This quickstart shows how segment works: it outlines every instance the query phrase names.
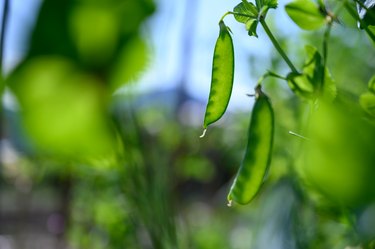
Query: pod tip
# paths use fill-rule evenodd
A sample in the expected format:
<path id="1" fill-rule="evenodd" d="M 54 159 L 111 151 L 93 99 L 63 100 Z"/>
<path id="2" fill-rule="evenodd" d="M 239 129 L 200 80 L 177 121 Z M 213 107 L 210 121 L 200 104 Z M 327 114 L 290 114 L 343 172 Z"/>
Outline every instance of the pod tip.
<path id="1" fill-rule="evenodd" d="M 228 200 L 227 206 L 230 207 L 232 207 L 232 200 Z"/>
<path id="2" fill-rule="evenodd" d="M 200 138 L 203 138 L 205 135 L 207 130 L 206 127 L 203 131 L 203 132 L 200 136 Z"/>

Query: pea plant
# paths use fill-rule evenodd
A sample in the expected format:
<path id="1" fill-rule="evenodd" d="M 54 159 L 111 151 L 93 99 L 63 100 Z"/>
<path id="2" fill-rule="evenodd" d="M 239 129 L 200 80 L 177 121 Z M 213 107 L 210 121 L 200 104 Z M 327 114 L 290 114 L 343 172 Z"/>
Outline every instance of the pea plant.
<path id="1" fill-rule="evenodd" d="M 340 15 L 345 12 L 358 22 L 358 28 L 366 32 L 371 41 L 375 43 L 375 36 L 371 26 L 375 25 L 375 0 L 343 0 L 331 1 L 329 5 L 323 0 L 295 0 L 285 5 L 285 11 L 294 23 L 303 30 L 312 31 L 324 28 L 321 51 L 312 45 L 305 45 L 306 56 L 304 65 L 300 68 L 296 67 L 272 32 L 266 21 L 268 11 L 278 8 L 278 0 L 255 0 L 255 3 L 242 0 L 233 10 L 225 13 L 219 22 L 220 32 L 214 50 L 211 87 L 203 125 L 204 130 L 201 137 L 205 136 L 208 126 L 219 120 L 224 114 L 230 101 L 234 78 L 234 68 L 235 64 L 233 42 L 230 29 L 224 22 L 225 17 L 232 14 L 237 22 L 244 24 L 249 36 L 253 38 L 258 38 L 257 29 L 261 26 L 276 50 L 289 69 L 289 73 L 281 75 L 270 70 L 264 73 L 257 82 L 255 88 L 255 94 L 249 97 L 256 97 L 252 112 L 247 141 L 247 147 L 244 158 L 228 194 L 228 207 L 234 202 L 240 204 L 247 204 L 251 202 L 258 192 L 264 182 L 270 166 L 274 137 L 274 113 L 270 99 L 262 89 L 262 84 L 266 78 L 273 77 L 286 82 L 296 96 L 310 105 L 310 117 L 320 112 L 324 107 L 336 102 L 338 93 L 334 78 L 327 66 L 328 46 L 332 28 L 334 24 L 341 25 Z M 370 124 L 369 130 L 374 130 L 373 123 L 373 107 L 375 103 L 374 87 L 375 77 L 369 82 L 369 92 L 363 94 L 359 99 L 366 121 L 366 125 Z M 322 148 L 322 143 L 318 143 L 318 137 L 314 143 L 307 144 L 303 148 L 311 152 L 310 144 L 319 145 L 313 148 Z M 290 132 L 306 141 L 311 139 L 295 133 Z M 322 165 L 331 161 L 322 156 Z M 361 156 L 353 152 L 350 160 Z M 313 140 L 316 136 L 314 132 L 310 133 Z M 307 126 L 314 126 L 312 122 Z M 349 132 L 347 128 L 344 132 Z"/>

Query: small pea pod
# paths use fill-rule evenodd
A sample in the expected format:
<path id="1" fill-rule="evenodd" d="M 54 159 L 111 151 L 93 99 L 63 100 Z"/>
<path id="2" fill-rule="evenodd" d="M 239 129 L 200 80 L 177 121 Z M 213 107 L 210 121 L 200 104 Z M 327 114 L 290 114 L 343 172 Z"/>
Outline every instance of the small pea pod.
<path id="1" fill-rule="evenodd" d="M 231 95 L 233 83 L 234 75 L 234 52 L 233 43 L 229 28 L 225 25 L 223 21 L 219 21 L 220 31 L 219 36 L 217 39 L 214 51 L 212 71 L 212 76 L 211 85 L 208 103 L 206 109 L 203 127 L 206 129 L 208 125 L 212 124 L 221 118 L 225 112 L 227 108 Z"/>
<path id="2" fill-rule="evenodd" d="M 253 109 L 248 134 L 248 142 L 245 156 L 235 179 L 231 187 L 228 197 L 229 204 L 230 206 L 233 201 L 239 204 L 247 204 L 253 199 L 261 187 L 270 164 L 273 143 L 274 125 L 274 113 L 269 99 L 261 90 L 260 85 L 256 89 L 256 100 Z"/>

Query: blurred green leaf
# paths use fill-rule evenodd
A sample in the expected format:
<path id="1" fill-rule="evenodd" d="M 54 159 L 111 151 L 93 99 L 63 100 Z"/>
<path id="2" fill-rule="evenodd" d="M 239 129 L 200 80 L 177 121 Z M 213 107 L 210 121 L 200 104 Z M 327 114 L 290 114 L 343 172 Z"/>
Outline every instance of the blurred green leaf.
<path id="1" fill-rule="evenodd" d="M 21 109 L 24 127 L 39 149 L 46 153 L 62 157 L 81 158 L 91 157 L 98 158 L 113 154 L 114 138 L 105 112 L 106 106 L 106 97 L 99 81 L 94 77 L 78 70 L 70 60 L 59 57 L 40 57 L 27 62 L 13 74 L 9 80 L 9 86 L 18 99 Z"/>
<path id="2" fill-rule="evenodd" d="M 192 179 L 204 182 L 206 182 L 210 181 L 214 177 L 215 171 L 214 167 L 209 161 L 204 158 L 189 156 L 190 157 L 186 157 L 182 158 L 180 162 L 177 162 L 178 168 L 178 173 L 181 178 L 186 179 Z"/>
<path id="3" fill-rule="evenodd" d="M 372 92 L 366 92 L 360 96 L 359 102 L 362 108 L 369 114 L 374 117 L 375 117 L 375 94 Z"/>
<path id="4" fill-rule="evenodd" d="M 368 90 L 373 93 L 375 94 L 375 75 L 369 80 L 368 85 Z"/>
<path id="5" fill-rule="evenodd" d="M 114 66 L 112 70 L 111 79 L 111 87 L 113 91 L 124 85 L 124 84 L 132 81 L 136 81 L 141 74 L 142 70 L 146 68 L 148 56 L 148 49 L 146 44 L 139 36 L 135 36 L 125 45 L 119 53 L 117 62 Z"/>
<path id="6" fill-rule="evenodd" d="M 332 77 L 328 69 L 323 67 L 322 62 L 322 58 L 316 48 L 311 46 L 306 46 L 305 48 L 307 56 L 304 65 L 302 74 L 296 73 L 290 73 L 287 77 L 289 87 L 290 86 L 291 90 L 295 92 L 298 96 L 309 99 L 322 98 L 328 101 L 332 101 L 336 96 L 336 87 L 335 82 Z"/>
<path id="7" fill-rule="evenodd" d="M 314 91 L 314 87 L 311 82 L 307 77 L 306 75 L 297 73 L 289 73 L 287 77 L 287 81 L 290 88 L 296 95 L 303 98 L 310 99 L 313 97 Z"/>
<path id="8" fill-rule="evenodd" d="M 290 18 L 301 28 L 307 30 L 313 30 L 318 29 L 325 24 L 326 20 L 324 14 L 320 10 L 318 5 L 313 2 L 309 0 L 296 0 L 287 4 L 285 7 L 285 9 Z"/>
<path id="9" fill-rule="evenodd" d="M 90 4 L 92 5 L 77 5 L 72 11 L 69 21 L 69 29 L 71 36 L 80 56 L 85 63 L 91 65 L 102 65 L 110 62 L 110 60 L 113 56 L 119 42 L 120 35 L 119 30 L 119 22 L 111 9 L 101 6 L 97 6 Z"/>
<path id="10" fill-rule="evenodd" d="M 356 110 L 350 110 L 345 105 L 337 104 L 332 104 L 321 102 L 318 109 L 312 113 L 309 124 L 309 132 L 307 135 L 310 140 L 305 143 L 306 156 L 301 166 L 306 171 L 305 175 L 311 187 L 322 193 L 331 201 L 351 206 L 356 206 L 371 202 L 375 197 L 375 192 L 371 185 L 371 180 L 375 175 L 373 164 L 375 153 L 373 142 L 375 138 L 375 127 L 363 119 L 361 113 Z"/>

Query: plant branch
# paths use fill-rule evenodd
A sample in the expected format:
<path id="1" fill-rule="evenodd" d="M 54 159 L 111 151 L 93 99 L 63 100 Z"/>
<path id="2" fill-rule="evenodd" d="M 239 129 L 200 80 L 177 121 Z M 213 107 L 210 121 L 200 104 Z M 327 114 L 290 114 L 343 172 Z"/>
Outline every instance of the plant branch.
<path id="1" fill-rule="evenodd" d="M 345 7 L 348 12 L 355 20 L 359 21 L 360 24 L 369 36 L 370 36 L 371 40 L 375 42 L 375 35 L 372 31 L 368 29 L 367 25 L 361 19 L 358 15 L 358 14 L 354 8 L 350 5 L 348 1 L 345 1 Z"/>
<path id="2" fill-rule="evenodd" d="M 258 17 L 256 16 L 250 15 L 237 12 L 229 11 L 225 13 L 221 20 L 227 15 L 232 14 L 232 15 L 241 16 L 245 17 L 250 18 L 256 19 Z"/>
<path id="3" fill-rule="evenodd" d="M 298 73 L 298 71 L 286 54 L 268 27 L 264 19 L 262 18 L 260 18 L 260 22 L 264 29 L 266 33 L 270 39 L 276 49 L 284 60 L 288 65 L 292 71 L 294 73 Z"/>
<path id="4" fill-rule="evenodd" d="M 332 22 L 329 22 L 324 33 L 323 44 L 323 67 L 325 67 L 327 62 L 328 50 L 328 41 L 329 39 L 332 26 Z"/>
<path id="5" fill-rule="evenodd" d="M 362 1 L 358 0 L 354 0 L 354 2 L 355 2 L 362 8 L 366 10 L 369 15 L 373 18 L 375 18 L 375 14 L 369 10 L 370 9 L 366 6 L 365 5 Z"/>

